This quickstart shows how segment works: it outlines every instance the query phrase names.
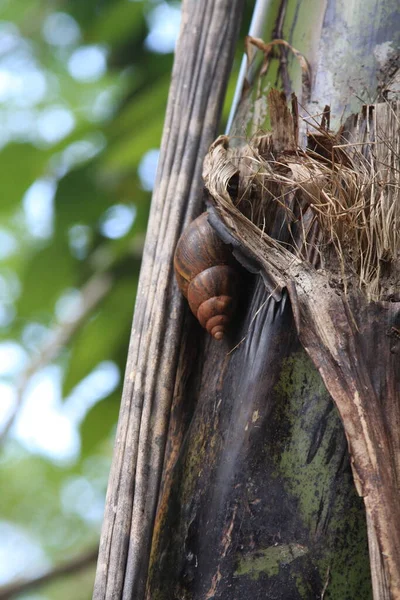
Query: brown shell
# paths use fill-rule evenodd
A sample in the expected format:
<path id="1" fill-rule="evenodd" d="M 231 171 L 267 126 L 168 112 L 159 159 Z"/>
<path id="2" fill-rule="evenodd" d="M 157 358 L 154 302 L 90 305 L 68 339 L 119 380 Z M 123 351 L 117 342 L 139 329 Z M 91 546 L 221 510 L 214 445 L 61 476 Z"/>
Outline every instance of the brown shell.
<path id="1" fill-rule="evenodd" d="M 227 245 L 222 242 L 208 222 L 207 213 L 204 213 L 189 225 L 182 235 L 177 246 L 174 259 L 174 264 L 177 280 L 181 290 L 188 299 L 191 310 L 198 319 L 201 325 L 217 340 L 222 339 L 236 307 L 239 278 L 238 273 L 234 266 L 235 262 Z"/>
<path id="2" fill-rule="evenodd" d="M 198 274 L 190 283 L 188 287 L 188 297 L 189 305 L 192 311 L 198 319 L 201 325 L 207 329 L 207 331 L 217 339 L 222 339 L 236 307 L 236 301 L 238 278 L 236 271 L 229 266 L 223 265 L 218 265 L 207 269 Z"/>
<path id="3" fill-rule="evenodd" d="M 232 264 L 233 260 L 228 246 L 222 242 L 209 223 L 207 213 L 202 213 L 199 217 L 189 224 L 182 234 L 177 245 L 174 258 L 174 265 L 177 281 L 182 292 L 187 298 L 187 289 L 189 284 L 197 274 L 211 267 L 217 265 L 227 265 Z"/>

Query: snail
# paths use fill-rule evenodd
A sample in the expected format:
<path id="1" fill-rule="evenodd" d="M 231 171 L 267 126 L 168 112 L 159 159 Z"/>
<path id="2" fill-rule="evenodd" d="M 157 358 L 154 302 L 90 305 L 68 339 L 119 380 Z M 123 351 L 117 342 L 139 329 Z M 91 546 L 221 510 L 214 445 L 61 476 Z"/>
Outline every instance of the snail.
<path id="1" fill-rule="evenodd" d="M 235 261 L 227 245 L 223 243 L 209 223 L 207 213 L 203 213 L 188 226 L 180 237 L 175 251 L 174 262 L 175 273 L 178 284 L 183 294 L 187 299 L 191 310 L 204 328 L 217 340 L 221 340 L 236 308 L 237 291 L 239 280 L 238 270 L 235 266 Z"/>

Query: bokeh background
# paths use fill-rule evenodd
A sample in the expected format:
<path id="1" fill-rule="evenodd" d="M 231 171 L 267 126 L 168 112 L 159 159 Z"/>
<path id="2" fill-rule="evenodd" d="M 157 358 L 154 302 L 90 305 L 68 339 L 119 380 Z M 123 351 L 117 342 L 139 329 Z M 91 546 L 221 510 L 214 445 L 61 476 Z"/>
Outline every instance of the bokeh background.
<path id="1" fill-rule="evenodd" d="M 180 3 L 155 0 L 0 0 L 0 509 L 0 599 L 11 597 L 5 586 L 62 570 L 37 587 L 28 586 L 15 597 L 21 600 L 90 600 L 100 531 L 142 251 L 169 86 L 173 52 L 180 25 Z M 224 112 L 226 122 L 241 55 L 238 50 Z"/>

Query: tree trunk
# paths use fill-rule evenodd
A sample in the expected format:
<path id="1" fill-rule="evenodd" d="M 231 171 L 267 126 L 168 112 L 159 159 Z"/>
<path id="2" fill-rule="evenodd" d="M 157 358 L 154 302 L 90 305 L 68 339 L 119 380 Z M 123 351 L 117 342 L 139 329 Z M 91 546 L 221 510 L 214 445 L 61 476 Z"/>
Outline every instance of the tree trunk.
<path id="1" fill-rule="evenodd" d="M 264 281 L 271 294 L 278 296 L 284 288 L 288 289 L 300 340 L 319 371 L 340 412 L 349 446 L 357 491 L 364 499 L 367 514 L 374 598 L 399 598 L 400 543 L 399 482 L 400 434 L 400 373 L 397 360 L 398 346 L 396 338 L 400 321 L 400 188 L 398 184 L 399 118 L 400 102 L 376 104 L 359 116 L 345 132 L 353 142 L 338 144 L 331 132 L 320 129 L 318 144 L 322 151 L 340 149 L 341 158 L 334 153 L 328 163 L 324 152 L 315 152 L 316 135 L 311 136 L 312 149 L 294 151 L 288 140 L 291 132 L 297 131 L 297 111 L 291 116 L 281 95 L 270 92 L 269 101 L 273 135 L 259 138 L 240 151 L 228 148 L 226 138 L 222 137 L 212 147 L 206 160 L 204 173 L 206 184 L 212 194 L 223 226 L 213 218 L 222 238 L 231 243 L 265 274 Z M 279 245 L 271 236 L 270 212 L 278 198 L 292 236 Z M 239 211 L 229 194 L 233 178 L 243 205 L 251 204 L 254 213 L 259 202 L 264 211 L 259 218 L 263 231 Z M 310 263 L 309 246 L 318 254 L 317 270 Z M 313 227 L 309 227 L 312 215 L 316 215 Z M 315 225 L 319 226 L 318 238 L 315 234 Z M 372 107 L 374 119 L 369 122 Z M 282 146 L 282 131 L 286 141 Z"/>
<path id="2" fill-rule="evenodd" d="M 187 0 L 183 5 L 181 30 L 173 72 L 155 191 L 153 196 L 138 291 L 113 461 L 108 488 L 94 593 L 95 600 L 142 598 L 146 581 L 153 525 L 158 496 L 172 398 L 176 382 L 179 351 L 181 346 L 184 310 L 183 301 L 177 290 L 172 267 L 174 249 L 183 226 L 194 217 L 199 208 L 203 185 L 201 180 L 202 162 L 209 145 L 215 136 L 240 23 L 243 0 L 206 0 L 200 3 L 193 0 Z"/>
<path id="3" fill-rule="evenodd" d="M 94 599 L 142 599 L 147 585 L 146 597 L 152 600 L 173 599 L 248 598 L 353 600 L 372 596 L 364 509 L 353 484 L 346 438 L 338 413 L 315 368 L 301 346 L 295 328 L 300 323 L 293 287 L 277 270 L 283 289 L 265 289 L 272 272 L 253 259 L 245 264 L 261 275 L 245 276 L 238 315 L 228 338 L 219 344 L 206 336 L 182 302 L 172 277 L 172 256 L 181 226 L 200 210 L 200 167 L 215 130 L 241 4 L 218 0 L 199 9 L 196 2 L 184 2 L 184 24 L 176 58 L 157 186 L 153 202 L 133 328 L 114 462 L 110 479 Z M 265 88 L 280 82 L 286 92 L 303 90 L 304 113 L 323 113 L 326 104 L 332 104 L 333 124 L 362 104 L 353 88 L 372 98 L 380 85 L 386 88 L 396 66 L 388 49 L 395 40 L 396 23 L 395 2 L 382 2 L 371 20 L 372 2 L 356 2 L 352 14 L 338 1 L 272 2 L 264 39 L 284 38 L 310 61 L 313 77 L 282 43 L 274 46 L 279 62 L 268 56 L 268 74 L 244 91 L 234 127 L 239 134 L 255 130 L 265 122 Z M 370 534 L 375 599 L 398 598 L 381 563 L 381 548 Z M 284 243 L 290 240 L 282 229 L 282 210 L 273 209 L 266 233 Z M 323 376 L 312 332 L 300 327 L 300 338 Z M 290 289 L 296 320 L 284 286 Z"/>

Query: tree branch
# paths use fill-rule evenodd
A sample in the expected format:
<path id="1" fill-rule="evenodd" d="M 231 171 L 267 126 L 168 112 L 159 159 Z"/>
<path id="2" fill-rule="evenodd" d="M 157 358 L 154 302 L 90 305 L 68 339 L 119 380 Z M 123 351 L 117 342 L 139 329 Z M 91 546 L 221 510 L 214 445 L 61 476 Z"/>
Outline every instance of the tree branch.
<path id="1" fill-rule="evenodd" d="M 68 562 L 58 566 L 40 576 L 27 580 L 21 581 L 17 581 L 9 585 L 0 588 L 0 600 L 8 600 L 27 591 L 42 585 L 47 584 L 60 577 L 77 573 L 92 566 L 96 562 L 98 554 L 98 548 L 96 547 L 72 559 Z"/>
<path id="2" fill-rule="evenodd" d="M 35 356 L 19 378 L 16 393 L 16 400 L 12 412 L 9 416 L 4 426 L 0 436 L 0 445 L 4 442 L 16 418 L 22 403 L 27 386 L 32 376 L 47 365 L 57 357 L 62 348 L 66 346 L 76 332 L 87 319 L 94 309 L 109 292 L 112 286 L 113 278 L 109 272 L 103 272 L 92 277 L 82 288 L 81 293 L 80 306 L 73 318 L 55 327 L 50 337 Z"/>

